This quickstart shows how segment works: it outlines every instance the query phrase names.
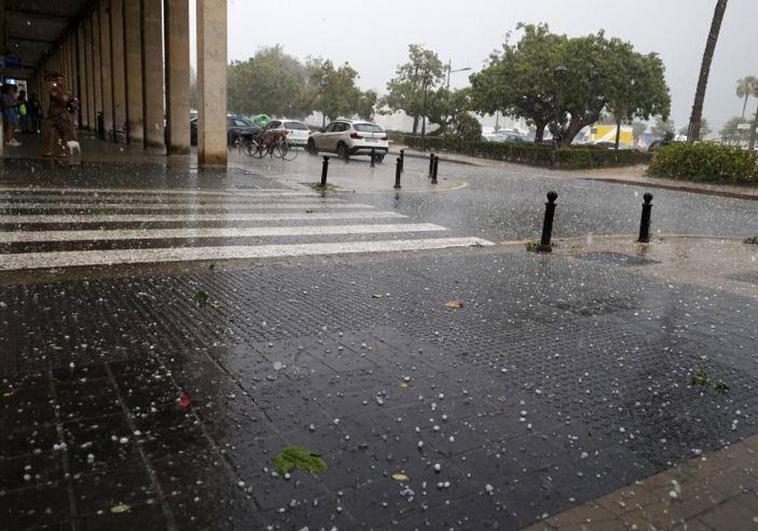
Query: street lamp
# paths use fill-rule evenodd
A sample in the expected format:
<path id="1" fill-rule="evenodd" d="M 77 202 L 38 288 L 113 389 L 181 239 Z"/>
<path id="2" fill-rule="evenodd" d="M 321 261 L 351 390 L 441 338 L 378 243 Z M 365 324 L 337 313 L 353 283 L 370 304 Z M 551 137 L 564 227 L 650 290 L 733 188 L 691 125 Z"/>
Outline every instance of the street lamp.
<path id="1" fill-rule="evenodd" d="M 447 67 L 447 80 L 446 87 L 448 91 L 450 90 L 451 74 L 456 73 L 469 71 L 473 69 L 470 67 L 466 67 L 453 70 L 452 67 L 452 60 L 449 60 Z"/>

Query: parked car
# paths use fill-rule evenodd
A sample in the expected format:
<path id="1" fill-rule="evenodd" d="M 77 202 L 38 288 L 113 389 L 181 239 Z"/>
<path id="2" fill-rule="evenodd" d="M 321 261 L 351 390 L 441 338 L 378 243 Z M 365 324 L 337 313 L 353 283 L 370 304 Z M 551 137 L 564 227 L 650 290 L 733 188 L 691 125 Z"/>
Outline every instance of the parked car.
<path id="1" fill-rule="evenodd" d="M 503 143 L 526 143 L 530 141 L 524 136 L 518 133 L 512 132 L 499 132 L 497 133 L 485 134 L 482 138 L 483 140 L 488 142 Z"/>
<path id="2" fill-rule="evenodd" d="M 241 136 L 255 135 L 263 131 L 260 127 L 250 120 L 241 116 L 227 116 L 227 144 L 231 146 L 235 145 Z M 190 121 L 191 145 L 197 145 L 197 135 L 198 133 L 197 124 L 198 116 L 193 116 Z"/>
<path id="3" fill-rule="evenodd" d="M 284 120 L 272 120 L 264 129 L 264 131 L 281 131 L 287 134 L 287 142 L 292 145 L 304 147 L 307 145 L 310 134 L 310 128 L 304 123 L 299 121 L 282 119 Z"/>
<path id="4" fill-rule="evenodd" d="M 382 162 L 389 148 L 389 144 L 386 132 L 378 125 L 370 122 L 362 121 L 344 120 L 340 119 L 333 122 L 318 131 L 311 134 L 307 147 L 309 153 L 316 155 L 320 152 L 334 152 L 341 158 L 349 159 L 352 155 L 371 155 L 373 150 L 376 162 Z"/>

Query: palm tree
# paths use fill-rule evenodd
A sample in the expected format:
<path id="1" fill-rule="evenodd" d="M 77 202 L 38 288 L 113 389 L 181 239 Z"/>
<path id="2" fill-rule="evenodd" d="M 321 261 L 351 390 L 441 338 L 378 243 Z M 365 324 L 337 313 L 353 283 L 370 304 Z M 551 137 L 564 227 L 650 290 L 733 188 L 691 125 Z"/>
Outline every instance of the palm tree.
<path id="1" fill-rule="evenodd" d="M 689 128 L 688 142 L 692 143 L 699 140 L 704 99 L 711 66 L 723 19 L 727 6 L 728 0 L 717 0 L 713 18 L 705 49 L 690 121 Z"/>
<path id="2" fill-rule="evenodd" d="M 758 79 L 754 76 L 747 76 L 737 81 L 736 94 L 738 98 L 744 98 L 744 101 L 742 113 L 742 118 L 744 121 L 747 104 L 750 97 L 753 96 L 758 97 Z"/>

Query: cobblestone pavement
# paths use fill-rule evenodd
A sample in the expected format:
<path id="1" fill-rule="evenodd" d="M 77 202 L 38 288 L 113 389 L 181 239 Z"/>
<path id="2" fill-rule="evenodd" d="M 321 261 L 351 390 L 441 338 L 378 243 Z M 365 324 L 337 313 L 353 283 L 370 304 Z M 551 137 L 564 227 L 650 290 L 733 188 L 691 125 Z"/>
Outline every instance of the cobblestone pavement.
<path id="1" fill-rule="evenodd" d="M 5 271 L 0 278 L 0 528 L 249 529 L 518 529 L 598 498 L 685 461 L 758 434 L 756 299 L 738 292 L 654 277 L 610 261 L 530 255 L 520 246 L 491 246 L 486 243 L 532 234 L 549 179 L 519 180 L 485 174 L 468 175 L 472 186 L 459 192 L 394 196 L 330 194 L 292 235 L 160 234 L 155 243 L 136 230 L 291 229 L 291 219 L 205 220 L 196 216 L 300 212 L 312 194 L 238 171 L 217 178 L 153 173 L 98 181 L 97 167 L 85 167 L 71 175 L 55 169 L 28 177 L 39 184 L 67 189 L 63 206 L 56 190 L 1 190 L 4 216 L 0 259 L 37 252 L 40 260 L 63 255 L 57 269 Z M 418 246 L 415 252 L 285 254 L 224 262 L 206 251 L 233 242 L 258 249 L 271 237 L 283 246 L 313 243 L 302 229 L 332 226 L 310 216 L 369 211 L 371 218 L 344 223 L 351 238 L 370 247 L 388 236 L 354 235 L 356 226 L 429 225 L 466 245 Z M 706 229 L 702 207 L 715 200 L 712 232 L 748 233 L 755 226 L 752 203 L 672 193 L 655 201 L 684 216 L 688 230 Z M 593 205 L 565 199 L 561 230 L 570 233 L 629 231 L 634 219 L 612 221 L 608 200 L 636 190 L 594 182 Z M 151 267 L 68 268 L 66 252 L 132 254 L 136 240 L 142 252 L 182 246 L 203 249 L 199 262 L 163 268 L 159 256 Z M 293 444 L 321 457 L 328 468 L 318 474 L 294 469 L 288 477 L 275 471 L 273 459 Z M 170 190 L 198 178 L 191 210 L 185 196 Z M 587 183 L 561 183 L 562 198 L 572 198 Z M 178 221 L 150 220 L 157 202 L 163 215 L 182 215 Z M 352 241 L 340 234 L 318 235 L 319 244 Z M 92 229 L 109 231 L 108 238 L 84 239 Z M 430 240 L 401 231 L 402 241 Z M 11 172 L 3 183 L 17 184 L 22 175 Z M 139 215 L 128 219 L 87 217 Z"/>

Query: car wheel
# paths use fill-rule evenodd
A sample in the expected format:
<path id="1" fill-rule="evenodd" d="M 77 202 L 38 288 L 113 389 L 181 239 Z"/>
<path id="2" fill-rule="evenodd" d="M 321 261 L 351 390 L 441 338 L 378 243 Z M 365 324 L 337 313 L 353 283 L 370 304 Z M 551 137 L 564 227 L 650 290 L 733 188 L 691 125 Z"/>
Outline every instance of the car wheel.
<path id="1" fill-rule="evenodd" d="M 311 139 L 309 139 L 306 148 L 309 154 L 314 156 L 318 155 L 318 151 L 315 145 L 315 142 Z"/>
<path id="2" fill-rule="evenodd" d="M 347 147 L 343 142 L 340 142 L 337 146 L 337 150 L 336 152 L 339 158 L 343 159 L 347 161 L 350 157 Z"/>

